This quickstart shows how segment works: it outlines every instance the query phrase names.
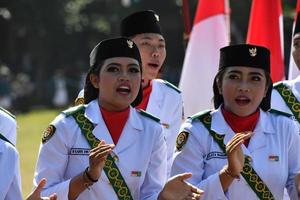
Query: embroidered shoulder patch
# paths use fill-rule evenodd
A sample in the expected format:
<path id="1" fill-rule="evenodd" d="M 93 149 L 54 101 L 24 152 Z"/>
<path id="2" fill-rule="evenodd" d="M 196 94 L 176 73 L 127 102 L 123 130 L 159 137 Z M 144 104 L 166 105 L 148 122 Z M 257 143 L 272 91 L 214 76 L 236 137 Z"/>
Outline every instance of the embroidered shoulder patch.
<path id="1" fill-rule="evenodd" d="M 188 139 L 189 133 L 187 132 L 181 132 L 178 136 L 176 142 L 176 147 L 177 151 L 181 151 L 186 143 Z"/>
<path id="2" fill-rule="evenodd" d="M 49 125 L 43 133 L 42 142 L 43 144 L 50 140 L 51 138 L 54 134 L 56 130 L 55 126 L 53 125 Z"/>

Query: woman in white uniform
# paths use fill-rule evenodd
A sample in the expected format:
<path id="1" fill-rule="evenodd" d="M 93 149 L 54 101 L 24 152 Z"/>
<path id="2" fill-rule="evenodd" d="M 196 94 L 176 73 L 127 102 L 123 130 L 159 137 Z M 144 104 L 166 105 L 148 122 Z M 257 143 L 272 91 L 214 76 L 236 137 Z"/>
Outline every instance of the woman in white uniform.
<path id="1" fill-rule="evenodd" d="M 169 176 L 171 165 L 173 161 L 173 156 L 176 140 L 183 117 L 183 102 L 180 90 L 172 84 L 165 80 L 158 79 L 159 74 L 162 70 L 162 66 L 166 57 L 166 46 L 159 22 L 159 16 L 154 11 L 148 10 L 146 11 L 136 12 L 124 18 L 121 23 L 121 35 L 132 39 L 138 47 L 141 55 L 143 72 L 142 77 L 143 99 L 141 103 L 137 105 L 137 109 L 142 109 L 155 116 L 160 119 L 160 122 L 163 126 L 166 139 L 167 147 L 168 166 L 167 170 Z M 77 105 L 84 103 L 84 93 L 82 89 L 75 101 L 76 106 Z"/>
<path id="2" fill-rule="evenodd" d="M 4 109 L 0 108 L 0 171 L 2 172 L 1 176 L 0 187 L 0 199 L 7 200 L 22 200 L 21 184 L 19 156 L 17 149 L 15 148 L 16 138 L 16 130 L 17 124 L 14 117 L 11 113 Z M 26 200 L 38 200 L 43 199 L 56 200 L 56 195 L 52 194 L 48 197 L 41 197 L 37 188 L 33 193 L 28 196 Z M 46 180 L 44 179 L 40 184 L 39 182 L 39 187 L 43 187 L 43 185 Z"/>
<path id="3" fill-rule="evenodd" d="M 299 76 L 294 79 L 282 81 L 274 84 L 274 88 L 272 92 L 272 96 L 271 107 L 282 112 L 288 113 L 292 115 L 298 123 L 300 127 L 300 109 L 299 105 L 300 101 L 300 76 Z M 300 15 L 298 14 L 294 31 L 293 38 L 292 54 L 294 61 L 298 68 L 299 70 L 300 68 Z"/>
<path id="4" fill-rule="evenodd" d="M 140 51 L 141 55 L 143 71 L 142 78 L 143 96 L 143 100 L 137 107 L 150 113 L 159 118 L 164 128 L 164 132 L 166 136 L 168 164 L 168 174 L 169 176 L 171 166 L 173 161 L 173 156 L 176 140 L 183 117 L 183 102 L 181 92 L 178 88 L 173 85 L 166 80 L 158 79 L 159 75 L 162 71 L 162 67 L 166 57 L 166 43 L 160 25 L 160 18 L 153 10 L 147 10 L 134 13 L 124 18 L 121 23 L 121 35 L 132 39 L 137 45 Z"/>
<path id="5" fill-rule="evenodd" d="M 284 188 L 287 188 L 291 199 L 297 199 L 294 177 L 300 168 L 300 160 L 298 155 L 300 146 L 300 139 L 298 133 L 298 128 L 294 121 L 278 113 L 269 112 L 272 83 L 270 76 L 270 53 L 268 49 L 260 46 L 242 44 L 224 47 L 220 51 L 219 71 L 214 80 L 214 104 L 216 110 L 203 112 L 191 117 L 182 125 L 180 134 L 177 140 L 177 146 L 178 152 L 172 167 L 172 175 L 189 171 L 193 173 L 190 182 L 205 191 L 203 199 L 243 199 L 247 200 L 260 199 L 283 199 Z"/>
<path id="6" fill-rule="evenodd" d="M 166 188 L 162 191 L 166 178 L 167 162 L 166 146 L 162 127 L 156 118 L 146 112 L 138 111 L 132 107 L 141 101 L 141 60 L 139 52 L 134 42 L 127 38 L 115 38 L 100 42 L 92 51 L 90 57 L 90 68 L 86 80 L 84 91 L 86 105 L 75 107 L 65 111 L 54 120 L 45 132 L 39 154 L 34 180 L 35 185 L 42 177 L 46 177 L 48 181 L 41 194 L 46 195 L 56 192 L 58 199 L 101 199 L 106 200 L 129 199 L 164 199 L 164 191 L 170 191 Z M 186 195 L 194 199 L 199 198 L 199 191 L 193 187 L 189 187 L 190 192 Z"/>

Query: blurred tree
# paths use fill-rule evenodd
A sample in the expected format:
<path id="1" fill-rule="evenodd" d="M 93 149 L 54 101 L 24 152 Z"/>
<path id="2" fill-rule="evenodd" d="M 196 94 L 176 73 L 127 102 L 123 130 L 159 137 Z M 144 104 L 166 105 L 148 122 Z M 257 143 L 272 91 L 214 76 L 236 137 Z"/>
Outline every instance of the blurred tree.
<path id="1" fill-rule="evenodd" d="M 184 26 L 181 11 L 182 0 L 153 0 L 149 1 L 143 0 L 54 0 L 50 1 L 30 0 L 0 0 L 0 61 L 7 64 L 15 75 L 20 72 L 29 74 L 36 87 L 35 95 L 32 101 L 38 105 L 50 105 L 51 100 L 54 93 L 51 84 L 52 76 L 57 69 L 62 69 L 68 79 L 68 86 L 69 96 L 71 100 L 75 98 L 79 89 L 79 85 L 80 75 L 88 70 L 88 63 L 89 53 L 93 47 L 102 39 L 119 35 L 119 25 L 122 18 L 131 13 L 139 10 L 150 9 L 155 10 L 160 16 L 162 26 L 167 43 L 167 59 L 164 68 L 163 77 L 176 84 L 178 83 L 179 79 L 185 51 L 183 39 Z M 232 43 L 240 43 L 245 41 L 248 25 L 248 21 L 251 5 L 251 0 L 230 0 L 231 12 L 231 27 Z M 286 58 L 288 58 L 290 46 L 290 40 L 293 17 L 296 0 L 283 0 L 284 17 L 285 27 L 285 48 Z M 193 21 L 194 15 L 198 1 L 196 0 L 189 0 L 191 24 Z"/>

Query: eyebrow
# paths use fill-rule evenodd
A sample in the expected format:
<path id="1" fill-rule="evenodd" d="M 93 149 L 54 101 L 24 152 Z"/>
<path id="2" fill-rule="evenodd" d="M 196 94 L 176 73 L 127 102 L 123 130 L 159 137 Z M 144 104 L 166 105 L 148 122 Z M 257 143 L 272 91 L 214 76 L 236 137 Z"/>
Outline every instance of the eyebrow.
<path id="1" fill-rule="evenodd" d="M 118 66 L 122 66 L 122 64 L 114 62 L 107 64 L 107 66 L 114 65 Z M 139 67 L 139 65 L 135 63 L 130 63 L 126 65 L 129 66 L 135 66 Z"/>
<path id="2" fill-rule="evenodd" d="M 249 72 L 250 75 L 256 75 L 263 76 L 263 74 L 259 72 Z M 231 70 L 233 71 L 228 71 L 228 73 L 233 73 L 242 74 L 242 72 L 237 70 Z"/>
<path id="3" fill-rule="evenodd" d="M 140 39 L 150 40 L 152 40 L 154 39 L 148 36 L 145 36 Z M 162 38 L 160 38 L 159 41 L 164 42 L 166 41 Z"/>

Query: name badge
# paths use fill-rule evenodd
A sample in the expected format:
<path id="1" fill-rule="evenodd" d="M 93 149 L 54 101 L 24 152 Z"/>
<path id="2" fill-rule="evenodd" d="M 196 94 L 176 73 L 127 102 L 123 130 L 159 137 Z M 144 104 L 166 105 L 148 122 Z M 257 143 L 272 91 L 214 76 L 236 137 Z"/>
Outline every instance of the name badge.
<path id="1" fill-rule="evenodd" d="M 70 155 L 89 155 L 90 151 L 90 149 L 82 148 L 71 148 L 70 153 Z"/>
<path id="2" fill-rule="evenodd" d="M 227 159 L 227 155 L 223 152 L 212 152 L 208 153 L 208 155 L 206 156 L 206 160 L 209 160 L 215 158 L 223 159 Z"/>

